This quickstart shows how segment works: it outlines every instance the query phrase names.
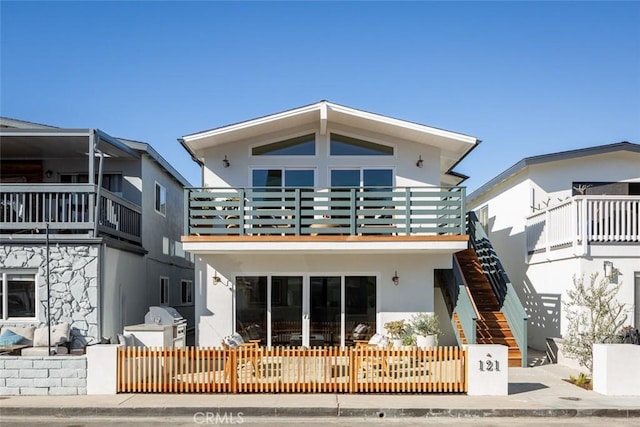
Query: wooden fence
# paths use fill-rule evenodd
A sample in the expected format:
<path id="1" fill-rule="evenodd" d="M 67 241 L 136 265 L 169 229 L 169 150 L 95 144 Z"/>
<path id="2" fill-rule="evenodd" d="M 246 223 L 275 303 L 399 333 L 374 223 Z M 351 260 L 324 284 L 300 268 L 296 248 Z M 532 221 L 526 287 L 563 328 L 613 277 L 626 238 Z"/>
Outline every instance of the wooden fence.
<path id="1" fill-rule="evenodd" d="M 279 393 L 352 393 L 403 392 L 414 393 L 437 392 L 467 392 L 466 374 L 467 356 L 466 350 L 458 347 L 440 347 L 424 350 L 413 348 L 396 349 L 320 347 L 316 348 L 289 347 L 224 349 L 191 347 L 183 348 L 163 348 L 123 347 L 118 351 L 118 392 L 179 393 L 252 393 L 258 392 Z"/>

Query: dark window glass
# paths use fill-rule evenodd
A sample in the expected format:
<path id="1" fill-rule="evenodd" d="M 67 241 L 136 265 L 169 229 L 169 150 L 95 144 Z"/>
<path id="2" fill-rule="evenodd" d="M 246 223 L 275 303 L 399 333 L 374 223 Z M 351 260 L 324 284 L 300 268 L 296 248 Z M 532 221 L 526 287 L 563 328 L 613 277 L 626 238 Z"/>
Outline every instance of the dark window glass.
<path id="1" fill-rule="evenodd" d="M 266 326 L 267 304 L 267 276 L 240 276 L 236 278 L 236 332 L 240 333 L 245 340 L 260 340 L 260 345 L 266 345 Z"/>
<path id="2" fill-rule="evenodd" d="M 310 346 L 318 346 L 323 345 L 332 346 L 336 346 L 340 345 L 341 333 L 341 277 L 310 277 Z"/>
<path id="3" fill-rule="evenodd" d="M 271 297 L 271 324 L 272 345 L 301 345 L 302 335 L 302 277 L 291 277 L 273 276 L 271 279 L 272 286 Z"/>
<path id="4" fill-rule="evenodd" d="M 330 154 L 333 156 L 384 156 L 393 155 L 394 153 L 393 147 L 383 145 L 337 134 L 331 134 L 330 149 Z"/>
<path id="5" fill-rule="evenodd" d="M 34 275 L 26 274 L 6 274 L 8 298 L 7 311 L 7 317 L 12 318 L 32 318 L 36 317 L 36 308 L 35 293 L 36 291 Z"/>
<path id="6" fill-rule="evenodd" d="M 291 155 L 298 156 L 315 155 L 315 135 L 312 134 L 277 142 L 252 148 L 252 155 L 257 156 L 276 156 Z"/>
<path id="7" fill-rule="evenodd" d="M 345 330 L 347 334 L 346 345 L 353 345 L 354 340 L 368 340 L 376 331 L 376 276 L 347 276 L 345 279 Z"/>

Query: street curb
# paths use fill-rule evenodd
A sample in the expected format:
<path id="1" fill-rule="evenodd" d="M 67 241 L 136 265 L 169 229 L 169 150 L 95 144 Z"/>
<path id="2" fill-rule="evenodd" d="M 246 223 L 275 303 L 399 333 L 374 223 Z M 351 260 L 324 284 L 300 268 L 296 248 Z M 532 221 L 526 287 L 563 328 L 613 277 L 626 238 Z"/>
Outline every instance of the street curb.
<path id="1" fill-rule="evenodd" d="M 22 417 L 153 417 L 176 417 L 193 416 L 197 413 L 210 413 L 229 416 L 256 417 L 330 417 L 397 418 L 418 418 L 441 417 L 445 418 L 516 417 L 538 418 L 551 417 L 573 418 L 580 417 L 635 418 L 640 417 L 640 408 L 560 408 L 538 409 L 462 409 L 440 408 L 391 408 L 287 407 L 283 408 L 269 407 L 91 407 L 0 407 L 1 416 Z"/>

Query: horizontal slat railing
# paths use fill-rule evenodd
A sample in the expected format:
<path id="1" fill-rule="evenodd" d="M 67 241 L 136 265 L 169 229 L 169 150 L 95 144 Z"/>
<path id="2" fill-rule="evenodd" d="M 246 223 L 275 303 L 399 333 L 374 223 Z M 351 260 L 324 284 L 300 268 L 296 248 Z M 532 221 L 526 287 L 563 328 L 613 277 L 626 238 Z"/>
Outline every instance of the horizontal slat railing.
<path id="1" fill-rule="evenodd" d="M 226 188 L 186 188 L 185 201 L 187 205 L 185 223 L 185 235 L 357 235 L 378 234 L 401 235 L 440 234 L 464 234 L 464 207 L 465 191 L 463 187 L 437 187 L 403 188 L 398 187 L 346 188 L 278 188 L 271 187 L 234 189 Z"/>
<path id="2" fill-rule="evenodd" d="M 465 392 L 467 388 L 466 378 L 467 350 L 457 347 L 440 347 L 424 350 L 413 348 L 400 349 L 320 347 L 313 348 L 291 347 L 243 347 L 236 349 L 199 348 L 195 347 L 179 348 L 162 348 L 124 347 L 118 350 L 118 392 L 175 393 L 343 393 L 404 392 L 414 393 L 437 392 Z"/>

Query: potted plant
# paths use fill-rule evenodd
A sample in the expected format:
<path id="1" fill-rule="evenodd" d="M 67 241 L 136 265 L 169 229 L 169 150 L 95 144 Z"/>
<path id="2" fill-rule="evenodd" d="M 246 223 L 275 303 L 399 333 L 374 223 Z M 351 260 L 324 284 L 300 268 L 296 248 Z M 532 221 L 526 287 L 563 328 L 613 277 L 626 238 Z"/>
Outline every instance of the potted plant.
<path id="1" fill-rule="evenodd" d="M 386 329 L 391 340 L 393 344 L 394 348 L 401 348 L 403 344 L 403 340 L 408 334 L 408 326 L 404 319 L 401 320 L 391 321 L 384 324 L 385 329 Z"/>
<path id="2" fill-rule="evenodd" d="M 421 348 L 436 347 L 436 338 L 440 333 L 438 316 L 434 313 L 419 313 L 412 316 L 411 321 L 411 326 L 417 336 L 417 346 Z"/>

